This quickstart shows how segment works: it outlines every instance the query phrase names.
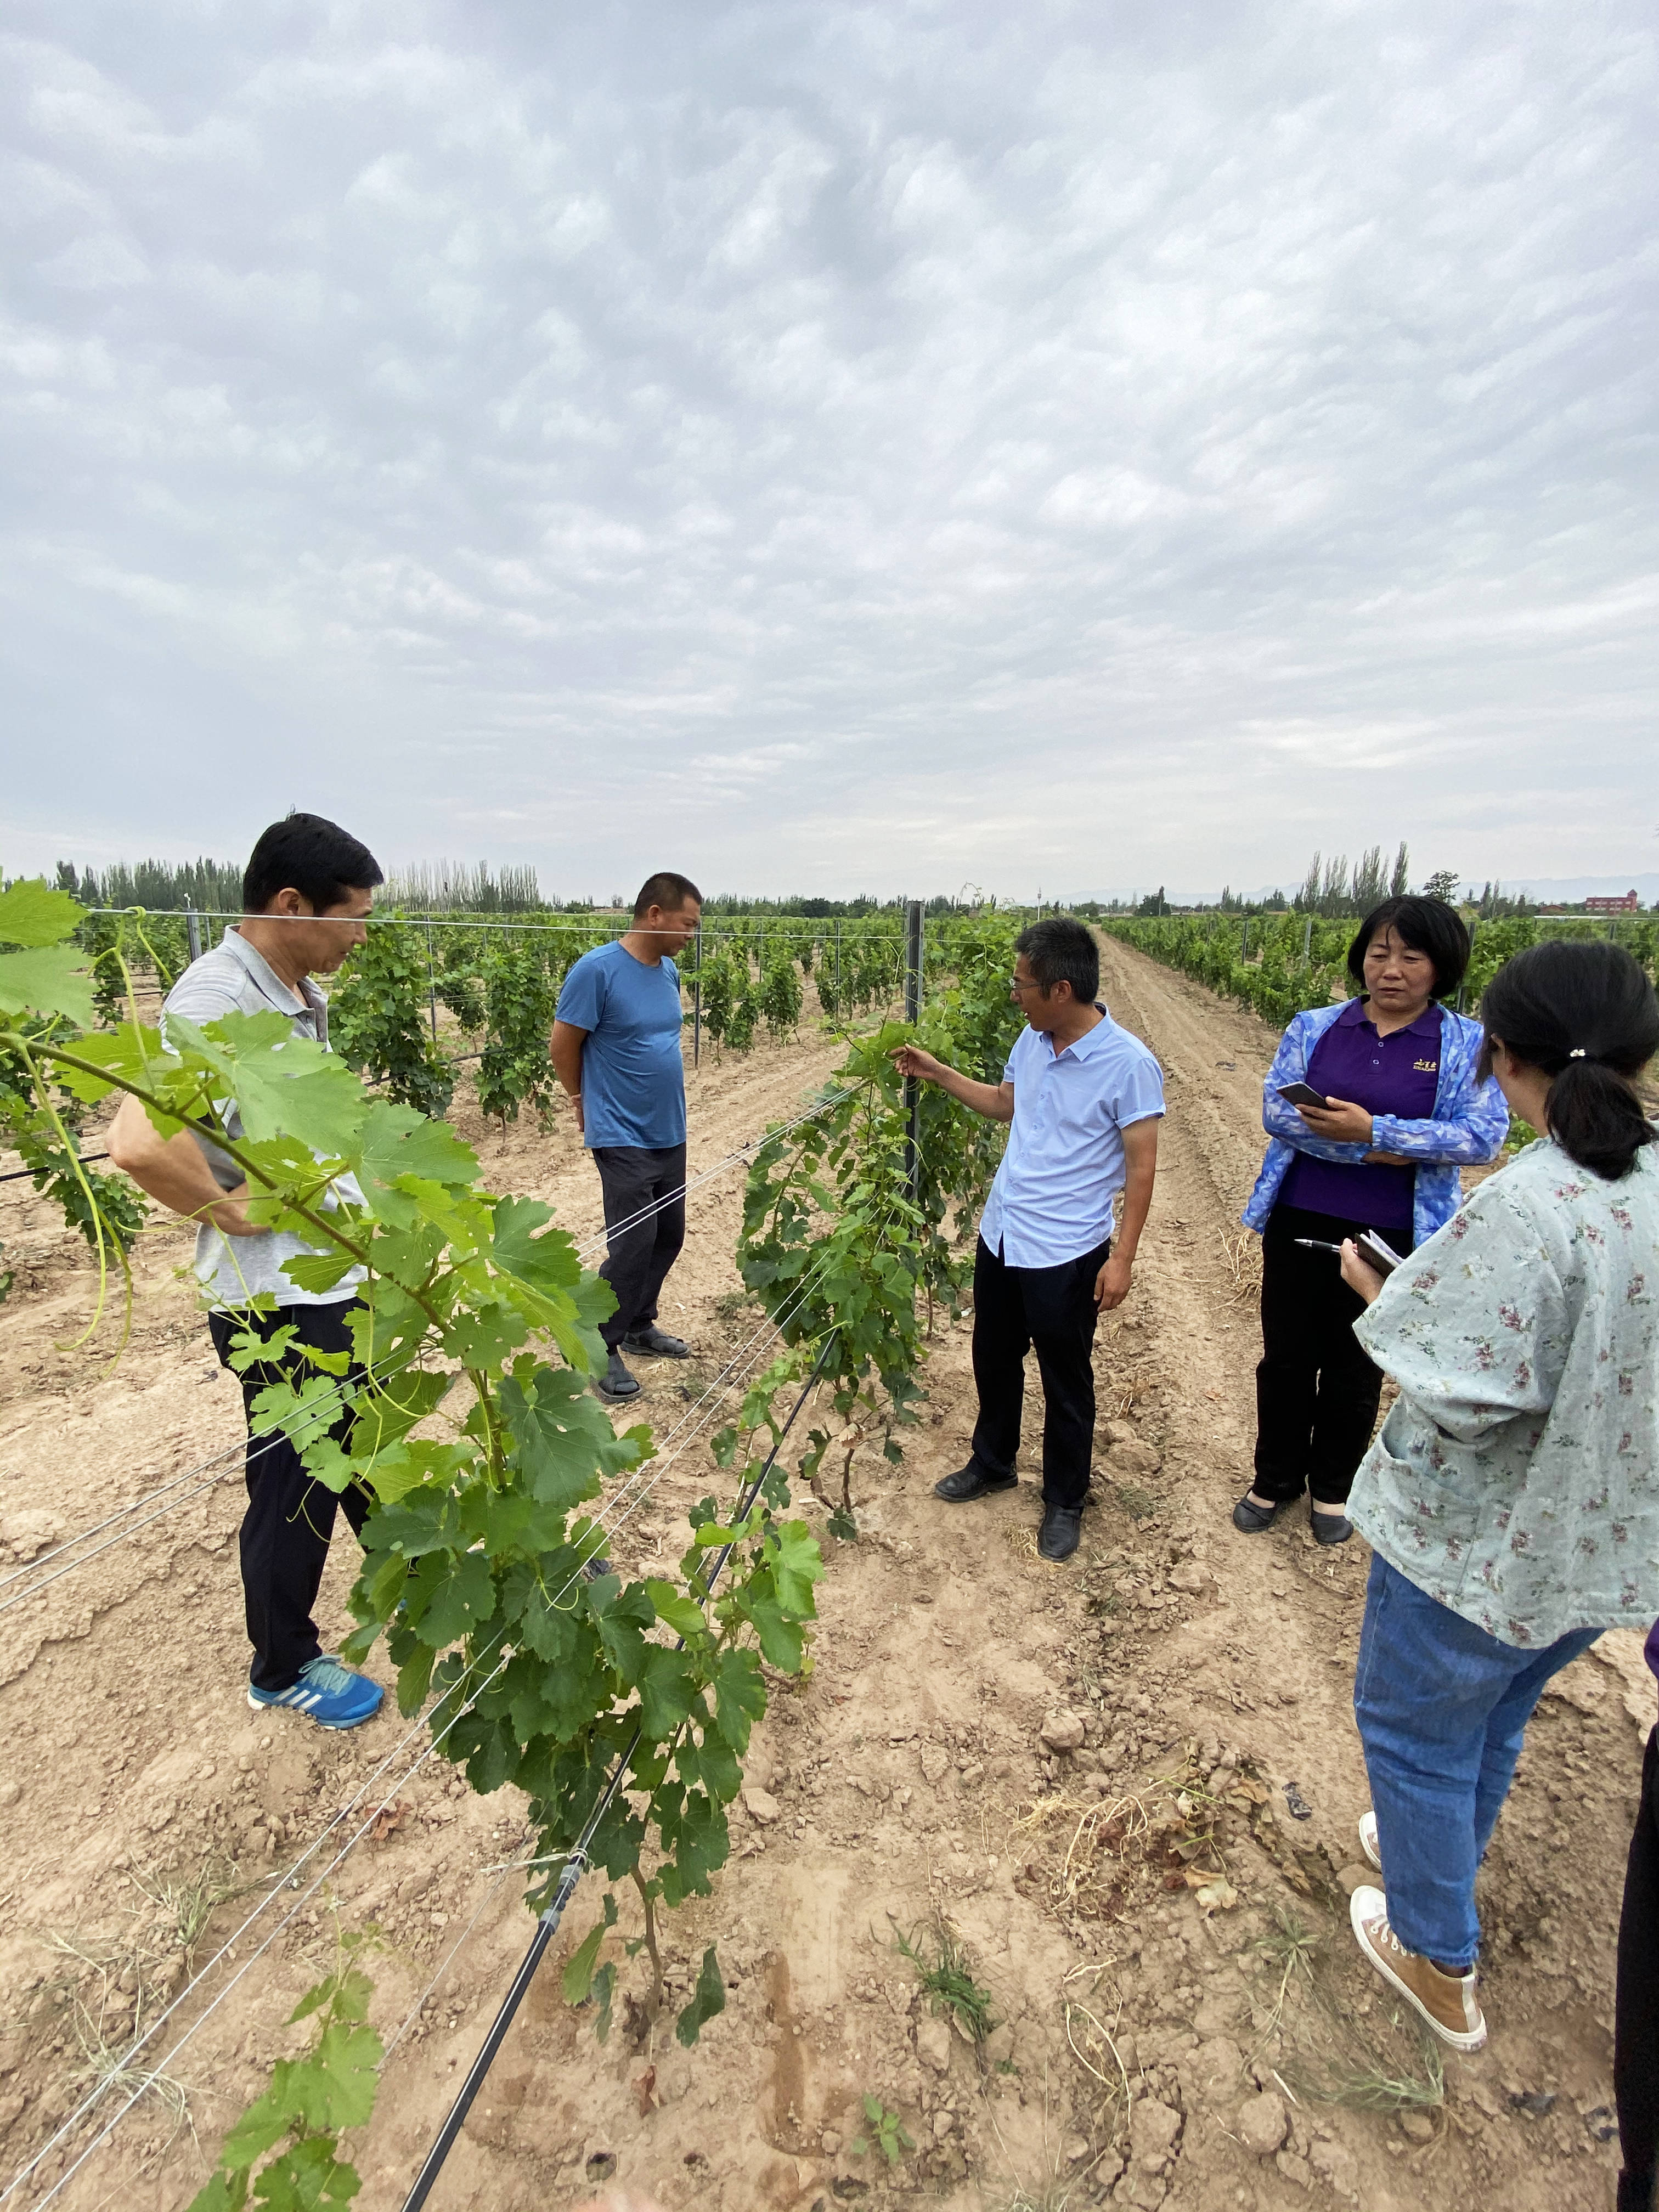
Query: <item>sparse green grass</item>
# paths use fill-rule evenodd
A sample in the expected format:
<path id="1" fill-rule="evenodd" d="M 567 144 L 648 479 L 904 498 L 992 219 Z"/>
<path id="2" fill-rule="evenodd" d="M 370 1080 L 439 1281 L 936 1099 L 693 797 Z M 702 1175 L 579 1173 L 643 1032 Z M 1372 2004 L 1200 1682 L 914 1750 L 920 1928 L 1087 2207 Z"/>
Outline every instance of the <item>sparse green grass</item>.
<path id="1" fill-rule="evenodd" d="M 1278 1975 L 1278 1985 L 1270 2007 L 1267 2026 L 1261 2031 L 1264 2041 L 1279 2026 L 1291 1986 L 1299 1978 L 1312 1986 L 1314 1962 L 1321 1948 L 1319 1936 L 1289 1906 L 1274 1905 L 1274 1924 L 1254 1942 L 1251 1948 Z"/>
<path id="2" fill-rule="evenodd" d="M 957 2021 L 975 2046 L 981 2045 L 995 2027 L 991 1992 L 974 1978 L 964 1949 L 942 1913 L 936 1913 L 931 1922 L 908 1934 L 895 1924 L 895 1945 L 915 1972 L 920 1987 L 936 2014 Z"/>
<path id="3" fill-rule="evenodd" d="M 192 1872 L 139 1873 L 134 1875 L 135 1887 L 156 1906 L 161 1942 L 182 1952 L 187 1968 L 193 1967 L 195 1951 L 216 1908 L 248 1886 L 239 1882 L 233 1868 L 223 1861 L 207 1859 Z"/>
<path id="4" fill-rule="evenodd" d="M 1444 2102 L 1444 2067 L 1441 2047 L 1426 2031 L 1420 2031 L 1418 2066 L 1404 2068 L 1386 2063 L 1356 2067 L 1335 2066 L 1323 2078 L 1309 2081 L 1310 2092 L 1324 2102 L 1353 2109 L 1383 2112 L 1437 2108 Z"/>
<path id="5" fill-rule="evenodd" d="M 1158 1501 L 1154 1494 L 1140 1486 L 1130 1485 L 1115 1485 L 1114 1493 L 1117 1505 L 1128 1519 L 1138 1522 L 1150 1518 L 1157 1511 Z"/>

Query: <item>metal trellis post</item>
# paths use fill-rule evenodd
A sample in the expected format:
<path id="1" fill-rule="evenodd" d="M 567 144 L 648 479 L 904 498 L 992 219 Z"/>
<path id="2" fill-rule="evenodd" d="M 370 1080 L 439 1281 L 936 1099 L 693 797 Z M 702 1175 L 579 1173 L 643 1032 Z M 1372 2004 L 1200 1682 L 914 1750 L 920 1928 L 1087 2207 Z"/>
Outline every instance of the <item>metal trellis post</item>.
<path id="1" fill-rule="evenodd" d="M 433 939 L 433 926 L 429 919 L 424 925 L 426 948 L 428 969 L 428 997 L 430 1031 L 434 1044 L 437 1042 L 438 1030 L 436 1012 L 435 974 Z"/>
<path id="2" fill-rule="evenodd" d="M 908 903 L 904 1002 L 906 1023 L 913 1024 L 919 1019 L 921 1000 L 923 950 L 922 903 L 917 899 Z M 905 1085 L 908 1122 L 906 1156 L 907 1177 L 913 1203 L 919 1200 L 921 1173 L 921 1084 L 917 1078 L 907 1078 Z"/>
<path id="3" fill-rule="evenodd" d="M 701 1023 L 701 973 L 702 963 L 702 932 L 700 925 L 696 934 L 696 957 L 693 985 L 694 1045 L 694 1069 L 700 1066 Z"/>
<path id="4" fill-rule="evenodd" d="M 203 946 L 200 915 L 187 899 L 185 913 L 188 946 L 191 961 L 194 962 L 202 957 Z"/>

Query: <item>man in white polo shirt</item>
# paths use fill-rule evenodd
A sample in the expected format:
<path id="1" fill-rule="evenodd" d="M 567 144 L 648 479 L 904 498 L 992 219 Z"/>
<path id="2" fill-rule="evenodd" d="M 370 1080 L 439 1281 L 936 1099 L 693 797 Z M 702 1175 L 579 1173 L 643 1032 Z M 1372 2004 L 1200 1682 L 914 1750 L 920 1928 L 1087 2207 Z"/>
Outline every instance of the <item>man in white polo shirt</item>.
<path id="1" fill-rule="evenodd" d="M 981 1221 L 975 1267 L 973 1362 L 980 1407 L 969 1463 L 934 1486 L 940 1498 L 962 1503 L 1014 1487 L 1023 1406 L 1024 1354 L 1035 1348 L 1045 1399 L 1041 1556 L 1059 1562 L 1076 1552 L 1090 1480 L 1097 1405 L 1091 1358 L 1097 1314 L 1122 1304 L 1151 1201 L 1164 1097 L 1161 1070 L 1150 1051 L 1097 1004 L 1098 949 L 1091 933 L 1077 920 L 1054 915 L 1021 933 L 1011 988 L 1027 1018 L 998 1085 L 970 1079 L 914 1046 L 894 1054 L 901 1073 L 935 1082 L 975 1112 L 1013 1125 Z M 1114 1212 L 1122 1200 L 1114 1244 Z"/>
<path id="2" fill-rule="evenodd" d="M 314 1249 L 292 1233 L 257 1227 L 246 1218 L 247 1188 L 231 1158 L 187 1129 L 165 1139 L 133 1099 L 120 1106 L 106 1140 L 111 1158 L 153 1199 L 198 1224 L 195 1262 L 215 1350 L 226 1365 L 239 1328 L 294 1346 L 241 1376 L 249 1433 L 246 1460 L 246 1509 L 239 1534 L 246 1626 L 253 1652 L 247 1696 L 253 1707 L 287 1707 L 329 1729 L 351 1729 L 372 1717 L 383 1700 L 380 1686 L 323 1651 L 313 1615 L 337 1509 L 360 1530 L 371 1500 L 354 1485 L 340 1496 L 313 1479 L 287 1435 L 264 1429 L 253 1411 L 258 1394 L 271 1382 L 314 1376 L 299 1346 L 330 1356 L 353 1351 L 349 1322 L 362 1272 L 355 1269 L 328 1291 L 307 1291 L 285 1273 L 286 1261 Z M 232 1012 L 284 1014 L 297 1036 L 327 1045 L 327 999 L 311 977 L 334 973 L 362 942 L 381 869 L 363 843 L 326 818 L 295 811 L 260 836 L 244 873 L 244 918 L 184 972 L 165 1000 L 163 1020 L 173 1014 L 199 1025 Z M 342 1175 L 332 1188 L 349 1203 L 362 1200 L 353 1178 Z M 242 1132 L 233 1100 L 225 1124 L 233 1139 Z M 249 1302 L 260 1296 L 275 1302 L 257 1311 Z M 337 1425 L 342 1439 L 352 1417 L 347 1413 Z"/>

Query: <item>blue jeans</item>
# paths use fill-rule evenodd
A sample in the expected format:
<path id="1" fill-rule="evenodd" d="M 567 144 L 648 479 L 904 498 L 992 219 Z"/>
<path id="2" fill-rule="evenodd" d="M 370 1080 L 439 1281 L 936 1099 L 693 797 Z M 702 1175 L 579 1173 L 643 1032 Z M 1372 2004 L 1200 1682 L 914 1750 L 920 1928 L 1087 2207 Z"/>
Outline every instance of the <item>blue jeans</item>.
<path id="1" fill-rule="evenodd" d="M 1597 1640 L 1600 1628 L 1577 1629 L 1541 1650 L 1505 1644 L 1438 1602 L 1374 1553 L 1355 1682 L 1355 1710 L 1370 1778 L 1391 1927 L 1405 1948 L 1461 1973 L 1475 1963 L 1480 1932 L 1474 1902 L 1475 1875 L 1512 1779 L 1528 1720 L 1548 1680 Z"/>

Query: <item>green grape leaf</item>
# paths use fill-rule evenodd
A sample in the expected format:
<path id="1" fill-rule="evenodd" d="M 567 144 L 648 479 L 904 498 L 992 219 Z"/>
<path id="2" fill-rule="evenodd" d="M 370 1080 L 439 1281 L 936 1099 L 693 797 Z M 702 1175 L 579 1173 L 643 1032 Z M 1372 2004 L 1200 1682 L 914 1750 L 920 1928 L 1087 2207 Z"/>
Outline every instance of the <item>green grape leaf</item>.
<path id="1" fill-rule="evenodd" d="M 469 1552 L 459 1554 L 433 1553 L 422 1558 L 410 1575 L 406 1603 L 408 1621 L 421 1631 L 422 1640 L 441 1648 L 455 1643 L 492 1616 L 495 1608 L 495 1591 L 488 1560 L 482 1553 Z"/>
<path id="2" fill-rule="evenodd" d="M 477 1180 L 480 1170 L 476 1153 L 446 1125 L 434 1121 L 407 1106 L 380 1099 L 371 1105 L 364 1121 L 355 1169 L 368 1204 L 379 1216 L 408 1227 L 415 1218 L 416 1200 L 396 1187 L 401 1178 L 409 1177 L 451 1188 L 470 1188 Z"/>
<path id="3" fill-rule="evenodd" d="M 687 1784 L 700 1787 L 711 1797 L 723 1803 L 731 1803 L 741 1786 L 742 1770 L 734 1752 L 713 1729 L 704 1729 L 700 1743 L 689 1734 L 682 1739 L 675 1753 L 676 1769 Z"/>
<path id="4" fill-rule="evenodd" d="M 362 2187 L 360 2179 L 354 2166 L 336 2158 L 334 2143 L 326 2136 L 307 2137 L 259 2173 L 253 2194 L 264 2212 L 334 2212 L 349 2204 Z"/>
<path id="5" fill-rule="evenodd" d="M 376 1457 L 437 1409 L 453 1386 L 456 1376 L 442 1370 L 406 1369 L 367 1381 L 358 1395 L 348 1447 L 355 1458 Z"/>
<path id="6" fill-rule="evenodd" d="M 539 1200 L 517 1197 L 498 1199 L 494 1210 L 495 1225 L 490 1256 L 501 1271 L 546 1292 L 574 1290 L 581 1273 L 574 1240 L 567 1231 L 544 1229 L 553 1218 L 552 1208 Z"/>
<path id="7" fill-rule="evenodd" d="M 771 1560 L 779 1600 L 785 1610 L 804 1620 L 816 1617 L 812 1586 L 824 1573 L 820 1549 L 806 1522 L 795 1521 L 776 1524 L 770 1533 L 777 1548 Z"/>
<path id="8" fill-rule="evenodd" d="M 645 1662 L 645 1632 L 654 1625 L 655 1614 L 647 1594 L 637 1584 L 623 1589 L 617 1577 L 605 1574 L 584 1585 L 588 1606 L 605 1654 L 627 1686 L 638 1682 Z"/>
<path id="9" fill-rule="evenodd" d="M 517 1448 L 520 1465 L 538 1500 L 567 1509 L 596 1494 L 604 1475 L 636 1465 L 643 1455 L 642 1430 L 617 1437 L 600 1403 L 586 1392 L 581 1377 L 572 1371 L 538 1364 L 526 1376 L 522 1360 L 500 1386 L 499 1403 Z"/>
<path id="10" fill-rule="evenodd" d="M 659 1826 L 670 1855 L 659 1870 L 665 1899 L 672 1908 L 682 1904 L 689 1895 L 708 1893 L 713 1875 L 726 1862 L 730 1846 L 729 1830 L 723 1808 L 700 1791 L 687 1791 L 678 1815 L 667 1802 L 668 1791 L 659 1792 Z"/>
<path id="11" fill-rule="evenodd" d="M 434 1664 L 437 1655 L 434 1647 L 417 1643 L 411 1656 L 399 1668 L 397 1684 L 397 1701 L 400 1715 L 410 1718 L 421 1709 L 428 1693 Z"/>
<path id="12" fill-rule="evenodd" d="M 676 2024 L 676 2038 L 683 2046 L 689 2048 L 696 2045 L 704 2025 L 725 2010 L 726 1992 L 714 1944 L 707 1946 L 692 1998 L 678 2014 Z"/>
<path id="13" fill-rule="evenodd" d="M 175 1049 L 206 1062 L 236 1103 L 245 1132 L 253 1144 L 283 1136 L 295 1140 L 331 1160 L 355 1155 L 369 1103 L 358 1079 L 345 1062 L 319 1044 L 297 1036 L 283 1016 L 231 1013 L 199 1028 L 178 1015 L 167 1017 L 167 1038 Z"/>
<path id="14" fill-rule="evenodd" d="M 71 935 L 86 916 L 86 911 L 69 892 L 49 887 L 43 878 L 15 880 L 0 896 L 0 942 L 32 949 L 56 945 Z"/>
<path id="15" fill-rule="evenodd" d="M 191 2201 L 186 2212 L 242 2212 L 246 2202 L 249 2174 L 245 2167 L 230 2173 L 216 2172 Z"/>
<path id="16" fill-rule="evenodd" d="M 644 1586 L 658 1618 L 683 1638 L 692 1641 L 706 1633 L 708 1626 L 702 1608 L 680 1591 L 676 1585 L 661 1579 L 648 1579 Z"/>
<path id="17" fill-rule="evenodd" d="M 567 2002 L 574 2005 L 583 2003 L 589 1996 L 600 1946 L 606 1932 L 606 1923 L 602 1919 L 593 1927 L 580 1946 L 571 1954 L 563 1968 L 561 1983 L 562 1991 Z"/>
<path id="18" fill-rule="evenodd" d="M 733 1602 L 754 1628 L 763 1656 L 770 1664 L 790 1674 L 799 1671 L 805 1645 L 801 1629 L 792 1620 L 786 1618 L 775 1595 L 751 1584 L 733 1593 Z"/>
<path id="19" fill-rule="evenodd" d="M 90 1028 L 95 1018 L 92 979 L 84 955 L 73 946 L 50 945 L 36 949 L 0 953 L 0 1012 L 15 1015 L 32 1013 L 61 1015 L 82 1028 Z"/>
<path id="20" fill-rule="evenodd" d="M 715 1697 L 716 1725 L 722 1738 L 739 1755 L 746 1749 L 752 1724 L 764 1716 L 768 1701 L 766 1682 L 753 1653 L 728 1646 L 718 1654 L 712 1670 L 712 1686 Z"/>
<path id="21" fill-rule="evenodd" d="M 393 1443 L 360 1466 L 358 1471 L 382 1505 L 395 1504 L 419 1487 L 450 1488 L 459 1485 L 464 1471 L 476 1465 L 476 1455 L 469 1446 L 408 1438 Z"/>
<path id="22" fill-rule="evenodd" d="M 311 1294 L 324 1293 L 337 1286 L 358 1263 L 351 1255 L 337 1249 L 289 1255 L 283 1260 L 282 1272 L 296 1288 Z"/>
<path id="23" fill-rule="evenodd" d="M 697 1678 L 681 1654 L 654 1644 L 643 1650 L 635 1677 L 640 1692 L 640 1723 L 648 1741 L 664 1742 L 690 1717 L 698 1695 Z"/>

